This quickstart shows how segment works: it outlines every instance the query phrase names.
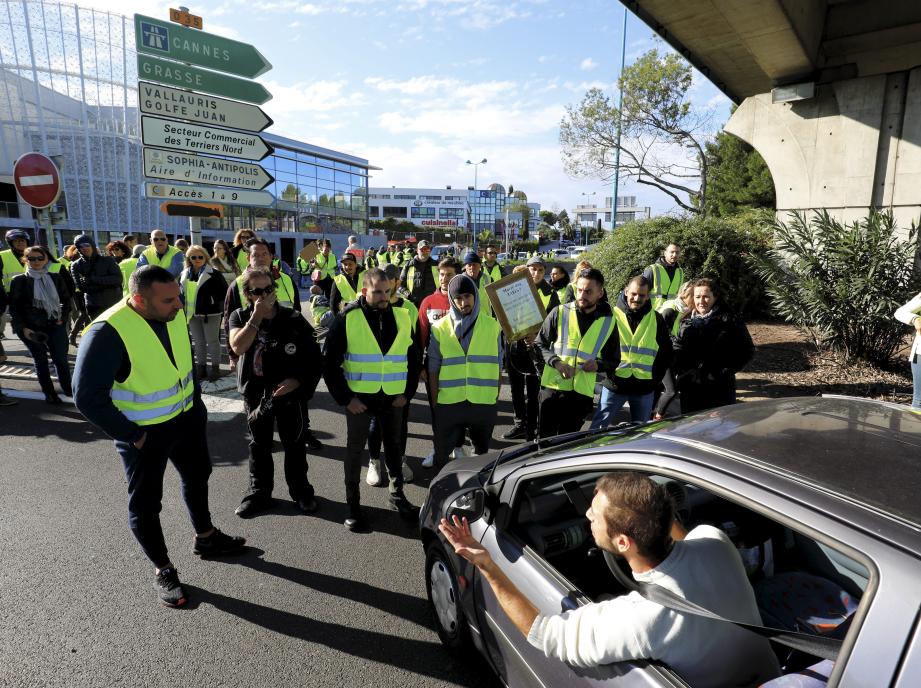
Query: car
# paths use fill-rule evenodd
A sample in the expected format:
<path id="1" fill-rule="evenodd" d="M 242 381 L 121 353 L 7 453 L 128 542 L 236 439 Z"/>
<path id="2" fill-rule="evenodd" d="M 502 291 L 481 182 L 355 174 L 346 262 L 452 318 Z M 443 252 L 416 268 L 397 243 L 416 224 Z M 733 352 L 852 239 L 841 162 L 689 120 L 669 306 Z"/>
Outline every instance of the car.
<path id="1" fill-rule="evenodd" d="M 588 249 L 583 246 L 574 246 L 569 251 L 569 258 L 579 259 L 583 253 Z"/>
<path id="2" fill-rule="evenodd" d="M 511 581 L 547 616 L 612 596 L 624 595 L 635 585 L 610 556 L 598 556 L 583 512 L 595 481 L 609 471 L 638 470 L 666 487 L 686 528 L 709 523 L 722 529 L 736 545 L 753 585 L 764 625 L 807 634 L 835 647 L 830 661 L 772 642 L 785 675 L 763 686 L 895 686 L 906 688 L 921 685 L 921 584 L 921 417 L 905 406 L 849 397 L 806 397 L 742 403 L 674 419 L 563 435 L 449 463 L 433 480 L 420 514 L 420 532 L 425 554 L 425 582 L 438 633 L 445 646 L 462 653 L 475 647 L 506 686 L 686 686 L 681 677 L 662 662 L 642 660 L 615 663 L 588 669 L 573 667 L 534 648 L 503 613 L 490 587 L 474 567 L 456 555 L 436 527 L 440 517 L 464 516 L 472 532 Z M 815 683 L 797 683 L 800 671 L 820 677 Z"/>
<path id="3" fill-rule="evenodd" d="M 504 253 L 498 253 L 497 256 L 497 261 L 501 263 L 505 263 L 509 259 L 509 255 L 510 254 L 502 252 Z"/>
<path id="4" fill-rule="evenodd" d="M 570 254 L 569 250 L 562 248 L 552 249 L 551 254 L 553 258 L 568 258 Z"/>

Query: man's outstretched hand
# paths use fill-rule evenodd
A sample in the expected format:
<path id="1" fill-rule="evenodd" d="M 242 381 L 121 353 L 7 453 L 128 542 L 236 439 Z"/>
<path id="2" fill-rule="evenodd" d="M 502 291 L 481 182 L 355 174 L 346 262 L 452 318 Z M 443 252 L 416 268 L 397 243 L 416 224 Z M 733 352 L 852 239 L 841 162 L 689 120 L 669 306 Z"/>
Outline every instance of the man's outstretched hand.
<path id="1" fill-rule="evenodd" d="M 438 528 L 454 548 L 455 553 L 479 568 L 486 566 L 491 562 L 491 557 L 487 550 L 472 536 L 467 518 L 452 517 L 453 524 L 443 517 Z"/>

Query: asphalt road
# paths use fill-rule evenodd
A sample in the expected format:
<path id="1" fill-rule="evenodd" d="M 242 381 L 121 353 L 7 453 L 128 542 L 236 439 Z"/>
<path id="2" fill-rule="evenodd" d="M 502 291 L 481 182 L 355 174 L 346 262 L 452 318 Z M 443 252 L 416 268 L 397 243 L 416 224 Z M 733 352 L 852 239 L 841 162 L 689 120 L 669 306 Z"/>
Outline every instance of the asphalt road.
<path id="1" fill-rule="evenodd" d="M 321 510 L 310 516 L 300 514 L 286 496 L 279 452 L 276 456 L 276 509 L 247 522 L 232 514 L 247 485 L 247 448 L 241 415 L 216 413 L 207 427 L 214 470 L 209 485 L 214 523 L 229 533 L 244 535 L 251 546 L 245 554 L 217 561 L 201 561 L 191 553 L 192 531 L 180 497 L 175 470 L 167 469 L 161 518 L 172 559 L 192 599 L 189 608 L 173 611 L 157 604 L 152 569 L 127 529 L 126 487 L 121 465 L 110 440 L 83 420 L 72 406 L 58 408 L 22 398 L 17 406 L 0 409 L 0 680 L 2 686 L 249 686 L 490 686 L 494 680 L 478 657 L 456 658 L 443 649 L 437 637 L 425 593 L 422 549 L 415 528 L 387 508 L 386 489 L 363 486 L 363 501 L 372 517 L 372 533 L 352 534 L 341 525 L 346 514 L 342 468 L 345 442 L 344 417 L 321 385 L 311 406 L 312 427 L 328 448 L 310 458 L 310 479 L 316 488 Z M 421 504 L 432 472 L 419 468 L 419 461 L 431 448 L 429 416 L 423 393 L 412 404 L 408 454 L 419 479 L 405 490 L 411 501 Z M 496 436 L 507 428 L 511 407 L 504 387 Z M 36 382 L 2 380 L 4 389 L 39 389 Z M 7 340 L 8 351 L 16 356 L 16 344 Z"/>

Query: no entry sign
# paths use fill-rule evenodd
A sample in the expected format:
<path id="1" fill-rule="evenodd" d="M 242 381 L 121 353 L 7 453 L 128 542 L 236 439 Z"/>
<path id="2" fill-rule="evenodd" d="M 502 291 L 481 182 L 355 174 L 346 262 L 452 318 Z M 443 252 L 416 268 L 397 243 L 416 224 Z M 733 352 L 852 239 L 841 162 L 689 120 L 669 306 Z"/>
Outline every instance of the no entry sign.
<path id="1" fill-rule="evenodd" d="M 13 167 L 13 176 L 16 189 L 23 201 L 34 208 L 41 209 L 48 207 L 56 201 L 61 191 L 60 174 L 54 162 L 48 157 L 39 153 L 27 153 L 18 158 Z"/>

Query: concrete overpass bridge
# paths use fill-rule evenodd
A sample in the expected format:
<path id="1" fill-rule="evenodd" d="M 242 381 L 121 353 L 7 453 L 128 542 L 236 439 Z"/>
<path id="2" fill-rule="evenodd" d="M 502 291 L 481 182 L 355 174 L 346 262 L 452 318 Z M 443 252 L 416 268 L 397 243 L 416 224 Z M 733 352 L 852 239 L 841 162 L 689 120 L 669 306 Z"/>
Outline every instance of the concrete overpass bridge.
<path id="1" fill-rule="evenodd" d="M 624 4 L 739 105 L 724 129 L 752 145 L 764 157 L 775 182 L 778 212 L 824 208 L 845 221 L 865 215 L 869 207 L 890 208 L 902 228 L 921 217 L 921 0 L 621 0 Z"/>

